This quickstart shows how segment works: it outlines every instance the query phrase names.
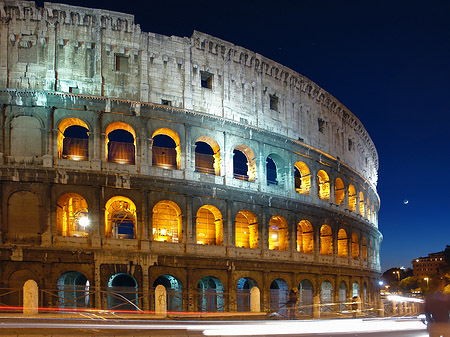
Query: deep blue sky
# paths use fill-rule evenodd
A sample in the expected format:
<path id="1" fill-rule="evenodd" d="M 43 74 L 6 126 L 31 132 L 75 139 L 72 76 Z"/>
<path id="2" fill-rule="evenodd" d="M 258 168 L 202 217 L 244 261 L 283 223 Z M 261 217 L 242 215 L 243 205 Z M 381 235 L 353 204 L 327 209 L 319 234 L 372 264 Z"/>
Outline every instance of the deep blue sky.
<path id="1" fill-rule="evenodd" d="M 379 216 L 379 228 L 384 237 L 381 249 L 382 270 L 398 266 L 410 267 L 411 259 L 441 250 L 450 242 L 450 142 L 450 1 L 422 0 L 387 0 L 279 1 L 178 1 L 99 1 L 76 0 L 72 1 L 52 1 L 135 14 L 135 23 L 140 24 L 142 31 L 189 37 L 195 29 L 259 53 L 304 75 L 328 91 L 352 111 L 362 122 L 376 145 L 380 161 L 378 191 L 382 201 Z"/>

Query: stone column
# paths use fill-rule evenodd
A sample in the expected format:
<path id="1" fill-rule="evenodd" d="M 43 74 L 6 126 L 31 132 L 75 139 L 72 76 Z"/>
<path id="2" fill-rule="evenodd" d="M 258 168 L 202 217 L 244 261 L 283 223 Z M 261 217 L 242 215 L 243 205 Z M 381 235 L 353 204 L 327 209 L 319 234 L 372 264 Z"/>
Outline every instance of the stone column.
<path id="1" fill-rule="evenodd" d="M 155 290 L 155 313 L 159 315 L 163 315 L 166 316 L 167 314 L 167 297 L 166 288 L 162 285 L 158 285 Z"/>
<path id="2" fill-rule="evenodd" d="M 253 312 L 260 312 L 261 307 L 260 302 L 260 292 L 259 288 L 255 286 L 256 287 L 252 287 L 250 291 L 250 311 Z"/>
<path id="3" fill-rule="evenodd" d="M 320 295 L 317 295 L 313 297 L 313 318 L 315 319 L 319 319 L 320 317 Z"/>
<path id="4" fill-rule="evenodd" d="M 28 315 L 34 315 L 38 314 L 38 288 L 37 283 L 33 280 L 27 280 L 24 285 L 23 288 L 23 314 Z"/>

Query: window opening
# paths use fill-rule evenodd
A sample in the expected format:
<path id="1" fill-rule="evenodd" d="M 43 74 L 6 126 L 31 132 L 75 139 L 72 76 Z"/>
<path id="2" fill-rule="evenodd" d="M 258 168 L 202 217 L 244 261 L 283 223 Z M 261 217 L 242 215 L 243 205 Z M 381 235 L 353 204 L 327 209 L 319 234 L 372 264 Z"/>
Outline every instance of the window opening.
<path id="1" fill-rule="evenodd" d="M 162 105 L 168 106 L 172 106 L 172 102 L 169 100 L 162 99 L 161 102 Z"/>
<path id="2" fill-rule="evenodd" d="M 322 133 L 324 133 L 325 125 L 325 121 L 323 119 L 319 118 L 318 119 L 318 131 Z"/>
<path id="3" fill-rule="evenodd" d="M 278 97 L 275 95 L 270 95 L 270 109 L 276 111 L 278 111 Z"/>
<path id="4" fill-rule="evenodd" d="M 203 88 L 212 89 L 212 86 L 213 74 L 212 74 L 208 72 L 202 71 L 200 72 L 201 76 L 201 87 Z"/>
<path id="5" fill-rule="evenodd" d="M 118 54 L 115 54 L 115 70 L 117 71 L 124 72 L 128 72 L 129 70 L 129 58 L 126 56 Z"/>

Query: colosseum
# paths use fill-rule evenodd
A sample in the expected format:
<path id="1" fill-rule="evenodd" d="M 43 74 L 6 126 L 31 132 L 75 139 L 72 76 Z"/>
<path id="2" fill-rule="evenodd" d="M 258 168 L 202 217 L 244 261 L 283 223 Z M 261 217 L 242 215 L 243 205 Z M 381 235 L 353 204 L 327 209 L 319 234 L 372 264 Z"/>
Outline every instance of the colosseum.
<path id="1" fill-rule="evenodd" d="M 39 290 L 40 307 L 127 310 L 155 310 L 155 290 L 163 287 L 167 295 L 167 311 L 211 312 L 278 311 L 286 304 L 289 289 L 298 288 L 299 304 L 298 315 L 313 316 L 313 304 L 319 304 L 319 314 L 343 309 L 357 295 L 363 308 L 374 308 L 378 302 L 379 252 L 382 236 L 378 229 L 379 196 L 376 192 L 378 156 L 374 143 L 357 117 L 325 90 L 300 74 L 257 53 L 195 30 L 191 37 L 166 36 L 142 31 L 131 14 L 45 2 L 43 9 L 31 1 L 4 0 L 0 2 L 0 100 L 2 109 L 0 147 L 1 168 L 0 207 L 0 304 L 11 306 L 21 304 L 23 283 L 33 279 Z"/>

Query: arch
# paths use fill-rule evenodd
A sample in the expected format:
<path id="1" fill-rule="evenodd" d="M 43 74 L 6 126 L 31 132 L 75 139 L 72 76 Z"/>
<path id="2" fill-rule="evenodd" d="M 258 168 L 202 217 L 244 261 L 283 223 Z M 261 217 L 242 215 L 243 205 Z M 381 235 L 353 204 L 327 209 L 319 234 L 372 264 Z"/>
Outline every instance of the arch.
<path id="1" fill-rule="evenodd" d="M 348 239 L 347 234 L 345 230 L 341 228 L 338 232 L 338 256 L 343 257 L 347 257 L 348 255 Z"/>
<path id="2" fill-rule="evenodd" d="M 352 233 L 352 258 L 354 259 L 358 259 L 359 257 L 360 252 L 359 251 L 359 239 L 357 234 L 356 233 Z"/>
<path id="3" fill-rule="evenodd" d="M 153 287 L 155 290 L 158 285 L 162 285 L 166 288 L 167 302 L 167 311 L 183 311 L 183 289 L 182 284 L 179 279 L 172 275 L 168 274 L 164 274 L 155 279 L 153 283 Z"/>
<path id="4" fill-rule="evenodd" d="M 123 196 L 115 196 L 108 200 L 105 206 L 105 218 L 106 222 L 105 227 L 105 236 L 108 237 L 124 239 L 135 239 L 137 233 L 136 206 L 130 199 Z"/>
<path id="5" fill-rule="evenodd" d="M 368 256 L 367 241 L 366 237 L 363 237 L 362 240 L 362 256 L 364 261 L 367 261 Z"/>
<path id="6" fill-rule="evenodd" d="M 282 216 L 276 215 L 272 216 L 269 222 L 269 250 L 276 250 L 287 251 L 289 246 L 288 229 L 288 225 L 286 220 Z"/>
<path id="7" fill-rule="evenodd" d="M 367 206 L 366 208 L 367 210 L 367 218 L 370 222 L 371 218 L 371 214 L 370 201 L 368 197 L 366 202 Z"/>
<path id="8" fill-rule="evenodd" d="M 342 280 L 339 284 L 339 291 L 338 295 L 339 299 L 339 311 L 341 312 L 348 309 L 346 304 L 347 300 L 347 295 L 348 289 L 347 284 L 346 282 Z"/>
<path id="9" fill-rule="evenodd" d="M 314 251 L 314 230 L 312 224 L 307 220 L 301 220 L 297 225 L 297 251 L 303 253 L 312 254 Z"/>
<path id="10" fill-rule="evenodd" d="M 322 282 L 321 287 L 320 297 L 321 301 L 321 312 L 333 312 L 332 308 L 333 300 L 333 286 L 331 282 L 327 280 L 326 280 Z"/>
<path id="11" fill-rule="evenodd" d="M 65 118 L 58 124 L 58 158 L 74 160 L 89 160 L 89 127 L 85 122 L 78 118 Z"/>
<path id="12" fill-rule="evenodd" d="M 330 198 L 330 186 L 329 177 L 327 173 L 323 170 L 319 170 L 317 174 L 318 194 L 319 198 L 323 200 L 329 200 Z"/>
<path id="13" fill-rule="evenodd" d="M 222 215 L 220 211 L 215 207 L 210 205 L 205 205 L 200 208 L 197 212 L 196 222 L 197 244 L 206 245 L 223 245 L 223 224 Z"/>
<path id="14" fill-rule="evenodd" d="M 130 164 L 134 165 L 136 161 L 136 134 L 133 128 L 128 124 L 121 122 L 114 122 L 107 127 L 105 133 L 105 148 L 106 160 L 109 162 L 124 164 Z"/>
<path id="15" fill-rule="evenodd" d="M 287 283 L 284 279 L 278 278 L 271 282 L 270 289 L 270 311 L 277 312 L 283 315 L 287 316 L 286 308 L 286 304 L 288 300 L 289 294 L 289 288 Z"/>
<path id="16" fill-rule="evenodd" d="M 69 271 L 61 275 L 57 281 L 59 301 L 59 308 L 90 308 L 90 283 L 84 274 L 76 271 Z"/>
<path id="17" fill-rule="evenodd" d="M 11 119 L 10 150 L 11 156 L 26 157 L 40 157 L 42 154 L 42 124 L 37 118 L 30 116 L 18 116 Z"/>
<path id="18" fill-rule="evenodd" d="M 233 151 L 233 175 L 235 179 L 244 180 L 252 182 L 256 180 L 256 159 L 254 153 L 252 149 L 245 145 L 237 145 Z"/>
<path id="19" fill-rule="evenodd" d="M 88 205 L 85 199 L 80 195 L 76 193 L 66 193 L 59 198 L 57 204 L 57 231 L 58 235 L 65 236 L 85 237 L 89 236 L 89 224 L 90 226 Z"/>
<path id="20" fill-rule="evenodd" d="M 364 195 L 362 191 L 360 191 L 359 194 L 359 211 L 361 216 L 364 217 L 365 217 L 365 206 Z"/>
<path id="21" fill-rule="evenodd" d="M 253 212 L 246 210 L 240 210 L 236 216 L 235 221 L 235 247 L 254 248 L 258 248 L 259 243 L 258 236 L 259 232 L 258 227 L 258 220 L 256 216 Z"/>
<path id="22" fill-rule="evenodd" d="M 225 303 L 223 294 L 224 288 L 222 282 L 218 278 L 211 276 L 207 276 L 199 280 L 197 287 L 198 292 L 197 301 L 197 310 L 200 312 L 223 312 Z"/>
<path id="23" fill-rule="evenodd" d="M 153 208 L 152 217 L 152 232 L 154 241 L 171 242 L 177 243 L 182 242 L 182 219 L 181 210 L 175 202 L 167 200 L 163 200 L 158 202 Z"/>
<path id="24" fill-rule="evenodd" d="M 321 226 L 320 233 L 320 254 L 325 255 L 332 255 L 333 253 L 333 238 L 332 231 L 331 227 L 325 224 Z"/>
<path id="25" fill-rule="evenodd" d="M 158 167 L 169 169 L 181 169 L 181 152 L 180 139 L 177 133 L 171 129 L 165 128 L 160 128 L 153 133 L 152 137 L 153 141 L 152 150 L 152 165 Z M 172 142 L 168 139 L 169 137 Z"/>
<path id="26" fill-rule="evenodd" d="M 278 185 L 277 174 L 277 167 L 274 160 L 269 156 L 266 159 L 266 177 L 267 185 Z"/>
<path id="27" fill-rule="evenodd" d="M 352 297 L 359 296 L 360 296 L 360 290 L 359 283 L 357 282 L 353 282 L 352 287 Z"/>
<path id="28" fill-rule="evenodd" d="M 300 162 L 300 161 L 295 163 L 294 169 L 295 189 L 297 193 L 306 195 L 310 194 L 311 184 L 311 178 L 310 171 L 307 165 L 303 162 Z"/>
<path id="29" fill-rule="evenodd" d="M 33 280 L 39 285 L 38 279 L 34 272 L 28 269 L 19 269 L 12 272 L 7 279 L 7 287 L 11 289 L 9 289 L 9 294 L 3 294 L 1 302 L 9 305 L 18 307 L 23 305 L 23 300 L 20 294 L 22 293 L 24 284 L 29 280 Z"/>
<path id="30" fill-rule="evenodd" d="M 41 232 L 40 225 L 40 203 L 36 194 L 29 191 L 17 191 L 10 195 L 7 205 L 7 211 L 8 237 L 12 239 L 30 236 L 39 236 Z"/>
<path id="31" fill-rule="evenodd" d="M 351 183 L 348 188 L 348 196 L 349 208 L 352 212 L 356 212 L 356 191 L 353 185 Z"/>
<path id="32" fill-rule="evenodd" d="M 249 312 L 251 308 L 251 303 L 250 290 L 254 287 L 258 287 L 257 282 L 253 279 L 249 277 L 244 277 L 239 279 L 237 283 L 236 290 L 237 312 Z"/>
<path id="33" fill-rule="evenodd" d="M 341 205 L 342 201 L 343 202 L 345 195 L 345 187 L 343 182 L 341 178 L 337 177 L 335 181 L 335 200 L 336 204 Z"/>
<path id="34" fill-rule="evenodd" d="M 137 282 L 134 277 L 129 274 L 123 273 L 118 273 L 111 276 L 107 284 L 107 309 L 115 311 L 139 311 L 138 292 L 138 286 Z"/>
<path id="35" fill-rule="evenodd" d="M 307 279 L 303 279 L 299 284 L 299 298 L 300 312 L 303 312 L 304 314 L 311 315 L 312 313 L 313 298 L 314 294 L 314 289 L 313 285 L 311 281 Z"/>
<path id="36" fill-rule="evenodd" d="M 220 148 L 218 143 L 213 138 L 206 136 L 202 136 L 197 139 L 195 145 L 195 171 L 203 173 L 213 174 L 220 177 L 220 165 L 221 161 L 220 154 Z"/>

